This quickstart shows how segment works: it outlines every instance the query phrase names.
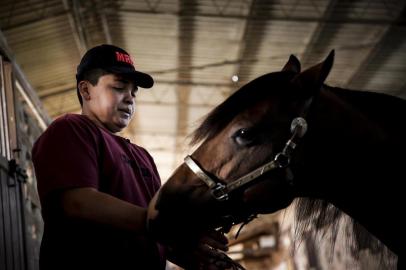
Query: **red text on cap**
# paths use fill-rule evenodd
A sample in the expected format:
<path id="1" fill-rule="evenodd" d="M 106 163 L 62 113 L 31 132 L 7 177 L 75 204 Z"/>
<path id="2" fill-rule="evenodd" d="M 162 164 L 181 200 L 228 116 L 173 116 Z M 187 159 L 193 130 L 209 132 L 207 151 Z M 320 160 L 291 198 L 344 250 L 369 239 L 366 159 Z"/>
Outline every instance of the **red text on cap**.
<path id="1" fill-rule="evenodd" d="M 116 60 L 120 62 L 123 62 L 133 65 L 133 62 L 128 54 L 120 53 L 121 52 L 116 52 Z"/>

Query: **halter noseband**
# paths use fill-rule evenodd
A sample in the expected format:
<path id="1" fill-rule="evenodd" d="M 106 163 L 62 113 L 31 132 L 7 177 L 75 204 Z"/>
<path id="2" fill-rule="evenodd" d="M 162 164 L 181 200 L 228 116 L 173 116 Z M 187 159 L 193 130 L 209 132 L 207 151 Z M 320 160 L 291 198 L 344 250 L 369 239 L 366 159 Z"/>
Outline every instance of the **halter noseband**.
<path id="1" fill-rule="evenodd" d="M 297 117 L 291 121 L 291 128 L 292 136 L 286 143 L 282 151 L 276 154 L 273 160 L 252 171 L 232 182 L 227 184 L 222 183 L 219 179 L 214 180 L 204 172 L 204 171 L 193 159 L 190 155 L 186 156 L 184 160 L 185 163 L 196 176 L 198 177 L 209 187 L 214 198 L 220 201 L 225 201 L 229 199 L 229 194 L 233 191 L 247 185 L 258 178 L 265 173 L 280 168 L 288 168 L 292 154 L 297 145 L 297 141 L 304 136 L 307 130 L 307 123 L 305 119 L 301 117 Z"/>

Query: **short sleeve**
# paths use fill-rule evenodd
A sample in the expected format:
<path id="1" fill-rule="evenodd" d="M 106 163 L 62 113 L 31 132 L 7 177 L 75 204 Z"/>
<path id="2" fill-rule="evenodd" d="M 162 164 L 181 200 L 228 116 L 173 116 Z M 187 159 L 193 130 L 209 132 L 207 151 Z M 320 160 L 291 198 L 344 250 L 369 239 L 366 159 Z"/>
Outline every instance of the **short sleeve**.
<path id="1" fill-rule="evenodd" d="M 99 157 L 98 149 L 97 128 L 92 126 L 86 119 L 82 119 L 79 117 L 65 116 L 54 121 L 35 143 L 32 154 L 37 180 L 39 194 L 42 202 L 47 195 L 55 191 L 69 188 L 82 187 L 91 187 L 98 188 L 98 155 Z"/>

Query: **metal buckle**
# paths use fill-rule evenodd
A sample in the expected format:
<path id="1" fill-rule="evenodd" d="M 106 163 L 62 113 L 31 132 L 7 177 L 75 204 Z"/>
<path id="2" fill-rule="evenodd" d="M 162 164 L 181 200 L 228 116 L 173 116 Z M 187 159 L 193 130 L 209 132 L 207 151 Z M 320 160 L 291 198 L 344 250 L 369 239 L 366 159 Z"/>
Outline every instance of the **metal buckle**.
<path id="1" fill-rule="evenodd" d="M 283 153 L 278 153 L 275 157 L 274 159 L 277 163 L 280 169 L 281 168 L 286 168 L 290 163 L 290 157 L 287 155 Z"/>
<path id="2" fill-rule="evenodd" d="M 216 183 L 216 185 L 211 189 L 211 193 L 214 198 L 219 201 L 227 201 L 229 198 L 229 196 L 226 190 L 226 185 L 225 185 L 221 183 Z"/>

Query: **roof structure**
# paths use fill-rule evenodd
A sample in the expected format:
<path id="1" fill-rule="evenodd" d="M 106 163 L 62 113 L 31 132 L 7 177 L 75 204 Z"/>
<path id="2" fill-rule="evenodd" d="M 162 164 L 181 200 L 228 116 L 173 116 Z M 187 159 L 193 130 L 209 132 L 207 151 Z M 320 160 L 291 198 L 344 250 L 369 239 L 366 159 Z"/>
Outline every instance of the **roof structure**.
<path id="1" fill-rule="evenodd" d="M 7 44 L 14 58 L 41 101 L 47 114 L 52 118 L 71 112 L 80 112 L 80 106 L 77 100 L 75 75 L 76 67 L 86 49 L 102 43 L 110 43 L 124 48 L 133 56 L 136 68 L 151 74 L 156 82 L 153 90 L 141 91 L 137 97 L 136 117 L 123 135 L 148 149 L 154 157 L 163 180 L 167 179 L 189 150 L 186 136 L 194 129 L 201 118 L 243 84 L 262 74 L 280 70 L 291 54 L 298 56 L 304 68 L 312 65 L 324 58 L 332 48 L 336 50 L 335 64 L 328 80 L 329 85 L 382 92 L 406 98 L 406 21 L 404 0 L 222 0 L 91 0 L 87 1 L 71 0 L 0 0 L 0 26 L 2 43 Z M 238 83 L 232 80 L 232 76 L 238 76 Z"/>

